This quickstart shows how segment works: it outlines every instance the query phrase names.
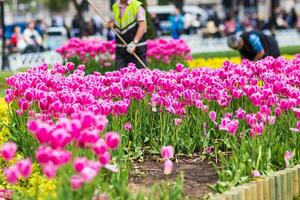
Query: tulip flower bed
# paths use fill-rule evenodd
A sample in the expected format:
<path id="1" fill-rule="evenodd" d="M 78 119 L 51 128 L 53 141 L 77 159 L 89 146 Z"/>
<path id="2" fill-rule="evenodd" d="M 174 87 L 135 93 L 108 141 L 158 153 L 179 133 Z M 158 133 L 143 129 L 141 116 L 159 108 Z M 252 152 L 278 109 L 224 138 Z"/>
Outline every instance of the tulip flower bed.
<path id="1" fill-rule="evenodd" d="M 93 40 L 85 40 L 76 38 L 72 38 L 64 45 L 56 50 L 60 54 L 61 54 L 66 61 L 70 61 L 76 64 L 76 66 L 80 64 L 85 64 L 86 68 L 85 72 L 88 74 L 97 71 L 103 73 L 107 71 L 111 71 L 115 70 L 115 53 L 116 45 L 114 41 L 103 41 L 95 39 Z M 176 63 L 186 63 L 187 60 L 191 60 L 190 49 L 184 40 L 169 40 L 160 39 L 156 40 L 148 40 L 147 45 L 147 55 L 148 61 L 147 66 L 152 69 L 154 68 L 165 69 L 163 70 L 173 69 Z"/>
<path id="2" fill-rule="evenodd" d="M 188 61 L 188 66 L 193 69 L 195 68 L 204 67 L 212 68 L 214 69 L 222 67 L 222 66 L 225 61 L 229 61 L 233 63 L 240 64 L 241 64 L 241 58 L 239 57 L 229 57 L 231 58 L 225 57 L 214 57 L 212 58 L 198 58 Z M 283 55 L 284 58 L 289 59 L 291 59 L 295 56 L 286 54 L 287 55 Z"/>
<path id="3" fill-rule="evenodd" d="M 197 153 L 213 162 L 218 176 L 218 183 L 212 186 L 215 191 L 222 192 L 233 186 L 249 181 L 254 177 L 299 163 L 300 157 L 300 121 L 300 88 L 300 56 L 295 56 L 292 60 L 267 58 L 255 63 L 245 60 L 240 65 L 228 62 L 218 69 L 199 68 L 191 70 L 180 64 L 176 64 L 176 69 L 169 71 L 138 69 L 131 65 L 118 71 L 108 72 L 102 76 L 98 71 L 86 76 L 83 64 L 73 72 L 75 66 L 72 62 L 65 65 L 54 65 L 50 70 L 46 64 L 8 78 L 7 82 L 10 87 L 6 92 L 5 100 L 8 104 L 9 117 L 8 126 L 10 133 L 7 141 L 14 142 L 2 146 L 2 157 L 6 160 L 13 159 L 16 149 L 22 157 L 16 164 L 12 163 L 3 171 L 8 182 L 13 184 L 28 177 L 32 169 L 31 162 L 49 179 L 55 178 L 57 187 L 57 199 L 90 199 L 95 195 L 104 199 L 108 196 L 114 199 L 130 198 L 135 199 L 143 199 L 143 194 L 131 194 L 127 188 L 128 175 L 132 161 L 143 157 L 147 154 L 162 154 L 164 161 L 164 175 L 172 173 L 174 162 L 174 155 L 186 154 L 193 155 Z M 183 177 L 179 175 L 176 184 L 163 184 L 155 189 L 149 195 L 159 196 L 163 199 L 182 199 Z"/>

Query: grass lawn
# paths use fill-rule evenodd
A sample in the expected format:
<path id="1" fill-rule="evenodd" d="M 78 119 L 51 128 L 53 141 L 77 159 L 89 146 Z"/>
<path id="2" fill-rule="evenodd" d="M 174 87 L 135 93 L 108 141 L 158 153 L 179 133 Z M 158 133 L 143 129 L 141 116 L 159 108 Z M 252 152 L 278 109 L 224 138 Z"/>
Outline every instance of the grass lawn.
<path id="1" fill-rule="evenodd" d="M 199 58 L 204 58 L 221 57 L 234 57 L 239 56 L 239 53 L 236 51 L 224 51 L 222 52 L 217 52 L 201 53 L 193 54 L 193 57 L 194 59 Z M 280 48 L 281 53 L 282 55 L 287 54 L 295 54 L 300 53 L 300 46 L 290 46 L 288 47 L 284 47 Z"/>
<path id="2" fill-rule="evenodd" d="M 5 81 L 5 78 L 13 75 L 13 73 L 11 72 L 1 72 L 0 70 L 0 98 L 4 97 L 5 91 L 5 90 L 7 87 L 7 85 Z"/>

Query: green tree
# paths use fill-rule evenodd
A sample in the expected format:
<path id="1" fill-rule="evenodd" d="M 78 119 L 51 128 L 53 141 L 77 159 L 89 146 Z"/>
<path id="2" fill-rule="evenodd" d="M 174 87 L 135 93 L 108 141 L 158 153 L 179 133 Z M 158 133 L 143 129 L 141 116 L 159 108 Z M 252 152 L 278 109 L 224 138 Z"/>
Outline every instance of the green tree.
<path id="1" fill-rule="evenodd" d="M 167 5 L 171 2 L 168 0 L 158 0 L 158 4 L 161 5 Z"/>
<path id="2" fill-rule="evenodd" d="M 68 8 L 70 1 L 68 0 L 44 0 L 47 5 L 47 6 L 50 10 L 51 11 L 62 11 Z"/>
<path id="3" fill-rule="evenodd" d="M 62 11 L 68 8 L 68 7 L 71 2 L 74 6 L 77 12 L 77 18 L 79 22 L 81 31 L 82 34 L 84 30 L 84 21 L 83 14 L 86 9 L 88 5 L 88 2 L 85 0 L 39 0 L 44 2 L 52 12 L 61 11 Z"/>

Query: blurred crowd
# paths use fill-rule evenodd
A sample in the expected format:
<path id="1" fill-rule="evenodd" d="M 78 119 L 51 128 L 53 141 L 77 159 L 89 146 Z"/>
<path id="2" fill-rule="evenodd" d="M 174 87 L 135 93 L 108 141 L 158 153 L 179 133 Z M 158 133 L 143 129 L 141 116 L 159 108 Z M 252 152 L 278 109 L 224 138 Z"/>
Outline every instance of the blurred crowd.
<path id="1" fill-rule="evenodd" d="M 46 26 L 42 21 L 38 20 L 36 21 L 31 21 L 27 24 L 26 28 L 22 31 L 22 28 L 19 26 L 14 26 L 9 38 L 6 41 L 6 47 L 9 54 L 12 53 L 20 52 L 25 53 L 30 53 L 43 52 L 45 49 L 43 43 L 43 39 L 47 27 Z"/>
<path id="2" fill-rule="evenodd" d="M 242 17 L 237 13 L 227 13 L 224 18 L 219 17 L 217 12 L 211 8 L 206 8 L 208 15 L 206 22 L 200 24 L 201 16 L 195 16 L 189 13 L 182 13 L 179 8 L 172 14 L 168 18 L 169 25 L 166 32 L 162 26 L 162 23 L 155 13 L 151 15 L 151 19 L 154 25 L 155 30 L 158 36 L 168 33 L 172 38 L 177 39 L 183 34 L 199 34 L 204 38 L 212 37 L 215 38 L 222 38 L 240 31 L 263 30 L 272 30 L 296 28 L 300 31 L 300 15 L 298 17 L 294 8 L 288 13 L 284 10 L 279 8 L 275 10 L 275 13 L 269 21 L 260 21 L 256 12 L 247 13 Z M 74 16 L 70 26 L 67 27 L 62 17 L 53 17 L 51 24 L 47 26 L 43 20 L 32 21 L 22 27 L 18 26 L 14 26 L 6 41 L 6 45 L 8 54 L 19 52 L 24 53 L 30 53 L 41 52 L 49 49 L 49 45 L 45 45 L 45 40 L 51 40 L 47 36 L 49 27 L 59 27 L 64 29 L 66 33 L 61 33 L 60 37 L 65 37 L 66 39 L 73 37 L 84 37 L 101 35 L 109 41 L 114 40 L 115 36 L 111 29 L 106 29 L 100 17 L 96 16 L 92 17 L 89 21 L 85 21 L 76 16 Z M 55 32 L 60 32 L 58 28 Z M 59 36 L 59 33 L 54 33 L 58 36 Z M 55 39 L 57 42 L 57 37 Z"/>
<path id="3" fill-rule="evenodd" d="M 269 21 L 265 21 L 259 20 L 257 13 L 253 12 L 254 13 L 247 13 L 242 19 L 238 13 L 227 13 L 224 19 L 220 18 L 216 12 L 212 10 L 210 13 L 208 21 L 206 26 L 202 30 L 203 37 L 216 37 L 218 38 L 227 36 L 241 31 L 262 30 L 267 30 L 274 31 L 280 29 L 286 29 L 295 28 L 300 29 L 300 16 L 297 16 L 296 12 L 294 8 L 288 13 L 284 10 L 279 8 L 275 10 L 275 15 Z"/>
<path id="4" fill-rule="evenodd" d="M 288 14 L 285 10 L 278 8 L 273 16 L 269 21 L 265 21 L 259 20 L 258 16 L 256 12 L 247 13 L 242 17 L 236 12 L 227 13 L 224 18 L 219 17 L 217 12 L 212 9 L 208 9 L 208 19 L 205 25 L 203 25 L 196 31 L 193 25 L 193 21 L 197 18 L 192 18 L 189 13 L 184 14 L 178 11 L 170 17 L 171 26 L 170 31 L 173 38 L 179 38 L 181 34 L 193 34 L 197 32 L 201 34 L 203 38 L 213 37 L 218 38 L 226 37 L 237 32 L 243 31 L 260 30 L 269 30 L 272 32 L 276 30 L 282 29 L 286 29 L 297 28 L 300 32 L 300 15 L 299 17 L 293 7 Z M 158 24 L 157 19 L 154 19 L 157 28 Z"/>

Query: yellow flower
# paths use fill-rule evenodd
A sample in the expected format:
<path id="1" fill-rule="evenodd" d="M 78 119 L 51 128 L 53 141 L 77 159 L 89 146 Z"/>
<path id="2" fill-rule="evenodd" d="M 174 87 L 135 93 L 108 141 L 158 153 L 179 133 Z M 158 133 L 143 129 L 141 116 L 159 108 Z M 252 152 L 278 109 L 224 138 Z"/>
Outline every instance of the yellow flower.
<path id="1" fill-rule="evenodd" d="M 49 180 L 41 174 L 41 171 L 38 165 L 34 164 L 32 173 L 30 177 L 26 180 L 22 179 L 15 185 L 9 185 L 6 180 L 3 174 L 3 169 L 10 166 L 14 164 L 19 160 L 24 158 L 18 153 L 15 158 L 11 161 L 7 162 L 0 158 L 0 189 L 4 188 L 8 189 L 12 189 L 16 194 L 21 194 L 26 197 L 37 198 L 37 200 L 55 199 L 56 195 L 56 179 Z M 7 127 L 8 123 L 7 108 L 4 99 L 0 99 L 0 146 L 7 142 L 10 135 L 9 129 Z"/>
<path id="2" fill-rule="evenodd" d="M 208 59 L 202 58 L 198 58 L 191 61 L 188 61 L 188 66 L 193 69 L 195 68 L 208 67 L 214 69 L 216 69 L 222 67 L 224 62 L 227 61 L 229 61 L 233 63 L 240 64 L 241 62 L 241 58 L 239 57 L 233 57 L 229 58 L 223 57 L 215 57 L 213 58 L 206 58 Z M 291 59 L 295 57 L 292 55 L 283 55 L 286 59 Z"/>

